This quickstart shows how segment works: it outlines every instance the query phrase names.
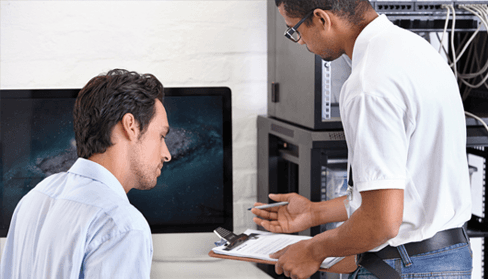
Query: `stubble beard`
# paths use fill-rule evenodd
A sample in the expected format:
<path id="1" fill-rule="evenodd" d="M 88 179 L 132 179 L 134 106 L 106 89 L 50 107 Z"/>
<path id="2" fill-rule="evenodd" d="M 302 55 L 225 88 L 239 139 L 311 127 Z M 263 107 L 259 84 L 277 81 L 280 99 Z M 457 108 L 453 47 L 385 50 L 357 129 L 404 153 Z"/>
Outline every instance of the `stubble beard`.
<path id="1" fill-rule="evenodd" d="M 143 162 L 144 158 L 136 155 L 141 154 L 142 150 L 138 150 L 133 153 L 130 159 L 131 171 L 135 178 L 135 182 L 136 184 L 134 188 L 140 190 L 148 190 L 152 189 L 156 186 L 157 182 L 157 175 L 151 175 L 150 171 L 152 168 Z"/>
<path id="2" fill-rule="evenodd" d="M 318 53 L 316 53 L 310 50 L 307 45 L 306 47 L 308 51 L 317 55 L 321 57 L 321 59 L 327 62 L 331 62 L 337 59 L 342 56 L 346 52 L 343 50 L 333 50 L 329 48 L 325 49 L 323 49 Z"/>
<path id="3" fill-rule="evenodd" d="M 136 187 L 136 189 L 141 190 L 148 190 L 152 189 L 156 186 L 157 182 L 157 178 L 153 178 L 143 171 L 139 169 L 135 169 L 135 174 L 137 178 L 138 183 L 138 187 Z"/>
<path id="4" fill-rule="evenodd" d="M 327 51 L 324 52 L 319 55 L 322 59 L 323 60 L 327 62 L 331 62 L 337 59 L 342 56 L 343 53 L 339 53 Z"/>

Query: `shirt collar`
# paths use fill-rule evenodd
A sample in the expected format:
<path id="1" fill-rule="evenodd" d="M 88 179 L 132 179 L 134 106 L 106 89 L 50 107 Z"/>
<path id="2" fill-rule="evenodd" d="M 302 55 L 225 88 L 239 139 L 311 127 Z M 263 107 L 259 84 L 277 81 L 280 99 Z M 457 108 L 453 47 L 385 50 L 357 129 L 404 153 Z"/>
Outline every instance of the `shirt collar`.
<path id="1" fill-rule="evenodd" d="M 379 33 L 385 30 L 394 24 L 384 15 L 380 15 L 368 24 L 361 32 L 357 38 L 355 42 L 353 50 L 352 67 L 354 67 L 354 64 L 360 61 L 367 50 L 367 47 L 371 39 Z"/>
<path id="2" fill-rule="evenodd" d="M 68 171 L 68 173 L 71 173 L 86 177 L 100 182 L 106 185 L 120 196 L 128 200 L 128 198 L 123 187 L 115 176 L 111 172 L 101 165 L 93 161 L 82 158 L 78 158 L 76 162 L 73 165 Z"/>

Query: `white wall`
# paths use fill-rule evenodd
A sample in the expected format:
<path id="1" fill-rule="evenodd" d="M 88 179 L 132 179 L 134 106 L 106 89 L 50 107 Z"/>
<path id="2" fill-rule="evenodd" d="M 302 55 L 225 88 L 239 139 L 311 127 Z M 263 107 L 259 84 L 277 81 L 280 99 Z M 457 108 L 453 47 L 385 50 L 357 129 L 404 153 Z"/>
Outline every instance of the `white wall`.
<path id="1" fill-rule="evenodd" d="M 246 209 L 256 201 L 257 166 L 256 151 L 257 141 L 256 116 L 266 113 L 267 48 L 266 43 L 266 0 L 216 1 L 59 1 L 10 1 L 0 0 L 0 89 L 29 88 L 81 88 L 92 77 L 113 68 L 123 68 L 143 73 L 153 73 L 166 87 L 187 86 L 228 86 L 232 91 L 233 127 L 234 228 L 238 233 L 253 225 L 252 216 Z"/>

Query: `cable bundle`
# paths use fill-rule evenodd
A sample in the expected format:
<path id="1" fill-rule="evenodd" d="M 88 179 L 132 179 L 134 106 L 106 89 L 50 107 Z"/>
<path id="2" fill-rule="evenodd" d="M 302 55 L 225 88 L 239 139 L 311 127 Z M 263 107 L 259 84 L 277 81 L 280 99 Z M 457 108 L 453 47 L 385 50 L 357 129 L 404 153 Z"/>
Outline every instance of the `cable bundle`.
<path id="1" fill-rule="evenodd" d="M 481 23 L 473 34 L 469 38 L 466 43 L 467 35 L 456 50 L 454 42 L 455 38 L 456 11 L 453 4 L 450 5 L 442 5 L 443 8 L 447 9 L 447 14 L 442 39 L 439 38 L 440 43 L 439 52 L 443 49 L 446 54 L 450 65 L 457 79 L 466 86 L 462 96 L 464 101 L 467 98 L 472 89 L 478 88 L 484 85 L 488 90 L 488 49 L 486 45 L 487 35 L 482 38 L 477 36 L 483 24 L 484 25 L 488 36 L 488 5 L 484 4 L 462 4 L 458 5 L 458 9 L 463 9 L 471 13 L 480 19 Z M 457 63 L 468 50 L 466 60 L 472 62 L 470 71 L 474 70 L 476 72 L 464 73 L 460 73 L 457 64 Z M 445 36 L 447 32 L 449 18 L 452 11 L 452 22 L 450 43 L 452 59 L 449 56 L 443 45 Z M 474 118 L 481 122 L 488 131 L 488 127 L 482 119 L 468 112 L 464 112 L 469 116 Z M 470 63 L 465 63 L 464 71 L 467 71 L 467 65 Z M 477 83 L 473 84 L 477 78 L 481 80 Z M 476 64 L 479 69 L 475 70 L 473 68 Z M 486 62 L 481 66 L 483 58 Z M 478 49 L 481 44 L 480 50 Z"/>

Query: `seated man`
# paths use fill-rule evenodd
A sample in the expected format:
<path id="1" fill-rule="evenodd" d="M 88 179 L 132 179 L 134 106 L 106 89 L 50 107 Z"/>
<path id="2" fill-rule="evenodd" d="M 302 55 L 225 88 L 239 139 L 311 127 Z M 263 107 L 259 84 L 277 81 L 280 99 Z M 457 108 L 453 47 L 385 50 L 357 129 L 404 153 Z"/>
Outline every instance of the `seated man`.
<path id="1" fill-rule="evenodd" d="M 165 142 L 169 127 L 166 112 L 162 103 L 163 85 L 151 74 L 143 74 L 117 69 L 94 78 L 80 91 L 74 107 L 74 126 L 78 159 L 68 172 L 55 174 L 42 181 L 19 202 L 13 215 L 0 267 L 0 277 L 4 279 L 17 278 L 149 278 L 152 259 L 152 240 L 149 225 L 141 213 L 129 203 L 127 194 L 132 188 L 144 190 L 154 188 L 164 162 L 171 161 L 171 156 Z"/>

